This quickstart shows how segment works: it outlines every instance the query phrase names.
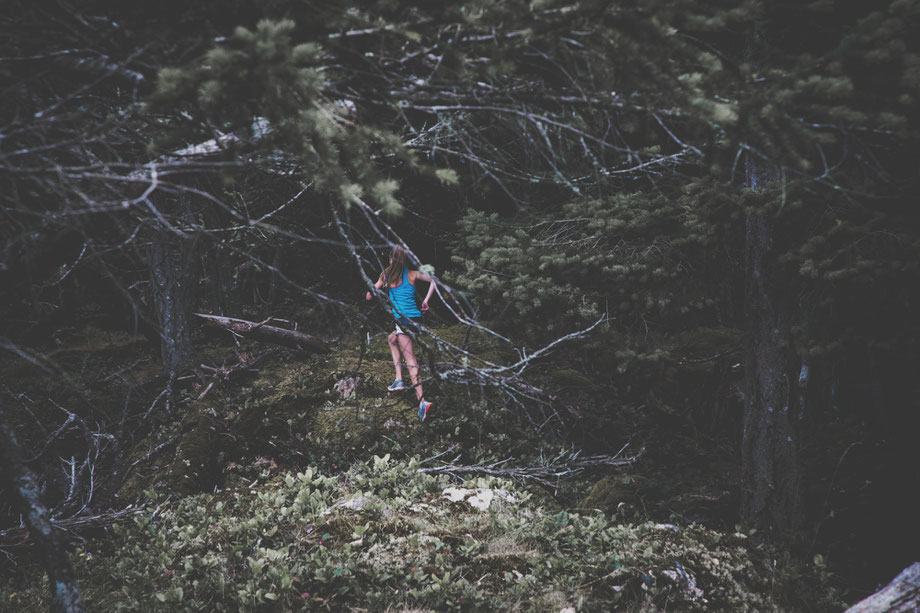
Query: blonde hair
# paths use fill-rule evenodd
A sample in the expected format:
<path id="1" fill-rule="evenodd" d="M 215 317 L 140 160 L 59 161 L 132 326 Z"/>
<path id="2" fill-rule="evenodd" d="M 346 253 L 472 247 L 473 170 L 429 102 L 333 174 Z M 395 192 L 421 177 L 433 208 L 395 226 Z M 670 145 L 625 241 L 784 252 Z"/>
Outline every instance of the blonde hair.
<path id="1" fill-rule="evenodd" d="M 397 285 L 401 282 L 401 278 L 405 269 L 407 268 L 408 260 L 405 250 L 400 245 L 395 245 L 392 249 L 390 256 L 390 261 L 388 266 L 384 269 L 383 274 L 385 280 L 388 286 Z"/>

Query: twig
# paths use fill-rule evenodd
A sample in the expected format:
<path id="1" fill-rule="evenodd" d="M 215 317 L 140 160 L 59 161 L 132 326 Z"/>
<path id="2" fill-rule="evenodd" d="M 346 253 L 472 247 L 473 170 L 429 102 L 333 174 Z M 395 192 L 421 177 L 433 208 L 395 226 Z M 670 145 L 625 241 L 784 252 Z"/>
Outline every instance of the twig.
<path id="1" fill-rule="evenodd" d="M 449 453 L 453 451 L 459 447 L 459 443 L 454 443 L 447 449 L 435 455 L 420 461 L 419 464 L 424 464 L 428 462 L 432 461 Z"/>
<path id="2" fill-rule="evenodd" d="M 195 401 L 201 401 L 213 387 L 215 383 L 214 381 L 211 381 L 204 390 L 198 397 Z"/>
<path id="3" fill-rule="evenodd" d="M 143 420 L 149 419 L 148 418 L 155 407 L 159 402 L 162 397 L 168 393 L 170 387 L 165 387 L 160 393 L 154 400 L 153 402 L 147 410 L 144 415 Z"/>
<path id="4" fill-rule="evenodd" d="M 134 461 L 130 466 L 132 468 L 140 463 L 148 461 L 160 452 L 178 441 L 182 434 L 176 435 L 152 449 L 148 453 Z"/>

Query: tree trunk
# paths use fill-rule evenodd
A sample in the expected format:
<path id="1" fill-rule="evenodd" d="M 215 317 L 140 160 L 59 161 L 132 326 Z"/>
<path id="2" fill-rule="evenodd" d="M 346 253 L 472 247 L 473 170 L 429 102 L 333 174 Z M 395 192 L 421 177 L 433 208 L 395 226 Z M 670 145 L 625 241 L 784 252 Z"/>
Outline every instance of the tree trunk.
<path id="1" fill-rule="evenodd" d="M 160 330 L 162 363 L 165 372 L 173 378 L 193 361 L 193 349 L 191 341 L 191 318 L 198 279 L 193 239 L 181 236 L 166 229 L 157 229 L 151 238 L 149 253 L 153 304 Z"/>
<path id="2" fill-rule="evenodd" d="M 808 366 L 796 356 L 791 341 L 792 318 L 796 308 L 796 293 L 788 274 L 778 261 L 783 252 L 777 245 L 777 215 L 769 205 L 749 213 L 746 222 L 745 253 L 745 306 L 746 340 L 744 369 L 745 385 L 742 450 L 742 519 L 772 536 L 788 536 L 800 528 L 804 521 L 802 471 L 799 454 L 803 391 L 808 381 Z M 776 178 L 759 161 L 748 159 L 747 184 L 750 189 L 763 189 Z"/>
<path id="3" fill-rule="evenodd" d="M 743 520 L 769 536 L 783 538 L 793 535 L 804 523 L 804 505 L 803 478 L 800 455 L 800 421 L 808 378 L 808 365 L 797 357 L 792 344 L 792 327 L 797 309 L 794 276 L 781 265 L 783 250 L 779 244 L 782 235 L 778 227 L 780 211 L 771 203 L 760 203 L 747 214 L 745 233 L 745 280 L 744 311 L 746 334 L 744 364 L 745 401 L 743 418 L 741 515 Z M 755 70 L 763 70 L 768 62 L 769 52 L 765 22 L 757 22 L 749 33 L 745 58 Z M 746 161 L 746 186 L 752 190 L 764 190 L 777 182 L 777 173 L 765 163 L 749 154 Z"/>
<path id="4" fill-rule="evenodd" d="M 4 407 L 0 404 L 0 481 L 12 497 L 13 504 L 22 514 L 43 565 L 47 573 L 52 592 L 51 610 L 55 612 L 82 612 L 84 609 L 72 568 L 66 555 L 66 545 L 50 521 L 49 511 L 40 500 L 38 485 L 34 476 L 22 460 L 15 434 L 7 421 Z"/>

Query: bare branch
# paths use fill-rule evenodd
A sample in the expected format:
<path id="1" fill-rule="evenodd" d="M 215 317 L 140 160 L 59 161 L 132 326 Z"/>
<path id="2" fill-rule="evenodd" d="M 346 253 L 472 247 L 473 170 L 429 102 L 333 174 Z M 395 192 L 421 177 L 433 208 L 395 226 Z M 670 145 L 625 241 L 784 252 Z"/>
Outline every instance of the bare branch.
<path id="1" fill-rule="evenodd" d="M 417 468 L 418 472 L 430 474 L 446 474 L 460 481 L 464 480 L 462 475 L 482 474 L 515 479 L 534 481 L 546 486 L 553 487 L 552 481 L 571 478 L 589 469 L 620 467 L 632 464 L 641 456 L 641 452 L 630 456 L 623 456 L 623 452 L 627 449 L 628 443 L 613 455 L 582 456 L 580 451 L 564 451 L 544 463 L 534 466 L 512 467 L 503 466 L 515 459 L 511 457 L 491 463 L 483 463 L 471 465 L 458 465 L 453 462 L 439 466 Z M 454 446 L 422 462 L 428 462 L 444 455 L 453 450 Z"/>

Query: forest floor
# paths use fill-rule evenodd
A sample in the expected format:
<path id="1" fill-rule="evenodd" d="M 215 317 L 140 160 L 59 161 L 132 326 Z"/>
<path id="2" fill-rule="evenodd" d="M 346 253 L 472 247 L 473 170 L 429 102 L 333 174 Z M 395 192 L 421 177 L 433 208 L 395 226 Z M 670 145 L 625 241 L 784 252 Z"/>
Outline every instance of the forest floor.
<path id="1" fill-rule="evenodd" d="M 61 374 L 52 385 L 31 367 L 7 360 L 0 364 L 5 380 L 18 380 L 24 419 L 53 424 L 92 405 L 95 423 L 134 423 L 135 434 L 122 452 L 122 472 L 100 476 L 99 497 L 84 514 L 130 508 L 129 520 L 81 535 L 72 557 L 90 610 L 262 610 L 317 608 L 368 610 L 601 610 L 795 610 L 838 601 L 820 567 L 802 568 L 787 558 L 787 566 L 734 525 L 731 469 L 724 450 L 699 434 L 682 437 L 696 461 L 673 461 L 653 452 L 622 468 L 579 472 L 576 479 L 549 484 L 470 471 L 465 479 L 427 472 L 447 462 L 474 467 L 505 460 L 500 467 L 538 466 L 562 451 L 521 425 L 521 415 L 490 400 L 477 388 L 429 380 L 426 392 L 436 403 L 429 420 L 419 424 L 413 392 L 387 393 L 394 372 L 384 332 L 338 343 L 328 356 L 306 355 L 211 334 L 197 338 L 198 378 L 188 380 L 177 402 L 167 407 L 155 354 L 147 340 L 89 325 L 60 332 L 47 354 Z M 6 565 L 0 587 L 0 609 L 39 610 L 47 607 L 47 587 L 36 564 L 22 548 L 15 550 L 19 566 Z M 436 328 L 437 335 L 486 359 L 507 358 L 501 345 L 457 325 Z M 57 442 L 79 448 L 80 435 L 75 431 Z"/>

